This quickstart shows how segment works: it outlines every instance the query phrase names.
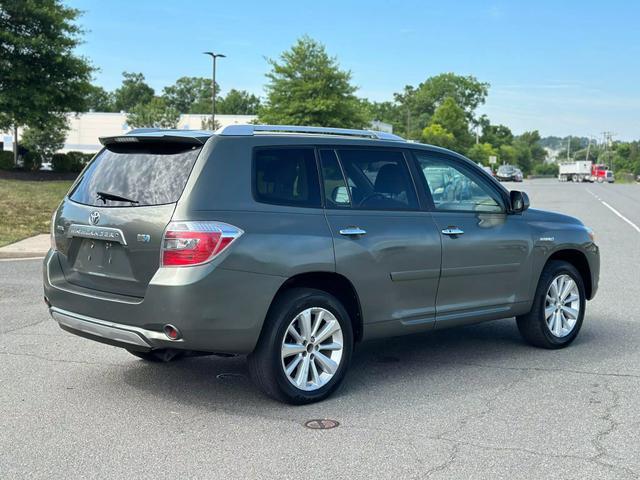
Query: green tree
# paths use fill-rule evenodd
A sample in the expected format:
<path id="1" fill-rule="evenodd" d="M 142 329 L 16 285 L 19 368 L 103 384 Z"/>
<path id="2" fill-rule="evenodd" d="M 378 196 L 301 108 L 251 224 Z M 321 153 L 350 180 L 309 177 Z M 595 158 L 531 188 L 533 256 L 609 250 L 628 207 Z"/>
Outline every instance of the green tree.
<path id="1" fill-rule="evenodd" d="M 97 112 L 112 112 L 116 111 L 114 101 L 113 95 L 101 87 L 100 86 L 90 85 L 85 95 L 86 107 L 89 110 Z"/>
<path id="2" fill-rule="evenodd" d="M 489 83 L 479 82 L 474 76 L 462 76 L 451 73 L 443 73 L 430 78 L 419 85 L 416 92 L 415 103 L 418 108 L 422 107 L 426 110 L 436 107 L 443 103 L 448 98 L 452 98 L 459 107 L 464 111 L 468 121 L 473 123 L 474 117 L 474 112 L 480 105 L 484 104 L 488 91 Z"/>
<path id="3" fill-rule="evenodd" d="M 425 143 L 450 149 L 455 148 L 456 140 L 454 135 L 441 125 L 437 123 L 433 123 L 423 129 L 421 140 Z"/>
<path id="4" fill-rule="evenodd" d="M 212 80 L 200 77 L 181 77 L 174 84 L 163 89 L 163 97 L 169 106 L 181 113 L 210 114 L 212 110 Z M 220 91 L 216 81 L 216 92 Z M 219 96 L 216 94 L 216 100 L 219 101 Z"/>
<path id="5" fill-rule="evenodd" d="M 165 99 L 161 97 L 154 97 L 147 103 L 141 103 L 132 108 L 127 117 L 127 121 L 130 126 L 136 128 L 176 128 L 179 120 L 180 114 L 174 107 L 168 105 Z"/>
<path id="6" fill-rule="evenodd" d="M 406 126 L 406 118 L 403 117 L 399 104 L 390 101 L 378 102 L 372 102 L 366 99 L 361 99 L 361 107 L 369 123 L 372 121 L 379 121 L 390 124 L 392 125 L 394 132 L 405 134 Z"/>
<path id="7" fill-rule="evenodd" d="M 431 117 L 437 109 L 447 98 L 451 98 L 464 112 L 467 122 L 473 125 L 477 123 L 475 119 L 475 109 L 484 103 L 488 92 L 489 84 L 481 82 L 472 76 L 460 76 L 453 73 L 444 73 L 428 78 L 416 87 L 406 86 L 403 92 L 394 94 L 394 98 L 403 119 L 399 126 L 399 131 L 411 138 L 415 138 L 416 131 L 420 132 L 423 126 L 428 124 Z"/>
<path id="8" fill-rule="evenodd" d="M 143 104 L 150 102 L 154 96 L 154 90 L 145 81 L 145 76 L 141 73 L 137 73 L 123 72 L 123 81 L 121 86 L 114 93 L 114 97 L 115 107 L 117 111 L 121 111 L 130 112 L 136 105 Z"/>
<path id="9" fill-rule="evenodd" d="M 45 127 L 29 127 L 24 130 L 22 141 L 23 145 L 28 151 L 24 158 L 25 167 L 34 170 L 38 170 L 43 162 L 51 160 L 54 154 L 63 147 L 69 127 L 65 116 L 51 117 Z"/>
<path id="10" fill-rule="evenodd" d="M 467 118 L 463 109 L 457 104 L 453 98 L 447 97 L 437 108 L 431 118 L 429 125 L 438 124 L 453 135 L 455 140 L 454 144 L 451 148 L 458 151 L 463 152 L 473 144 L 473 137 L 469 131 Z"/>
<path id="11" fill-rule="evenodd" d="M 210 130 L 214 131 L 218 129 L 222 126 L 218 120 L 215 121 L 215 125 L 212 125 L 212 117 L 211 115 L 207 117 L 206 117 L 201 120 L 201 129 L 204 130 Z"/>
<path id="12" fill-rule="evenodd" d="M 628 173 L 636 176 L 640 174 L 640 141 L 632 142 L 616 142 L 605 152 L 598 158 L 598 162 L 612 167 L 622 180 L 622 174 Z"/>
<path id="13" fill-rule="evenodd" d="M 545 149 L 541 144 L 541 138 L 539 133 L 537 130 L 525 132 L 516 138 L 528 145 L 531 152 L 531 158 L 534 163 L 542 163 L 546 158 L 547 154 Z"/>
<path id="14" fill-rule="evenodd" d="M 542 163 L 534 165 L 533 172 L 536 175 L 541 175 L 552 176 L 557 177 L 559 170 L 559 166 L 554 163 Z"/>
<path id="15" fill-rule="evenodd" d="M 64 113 L 84 111 L 86 107 L 85 96 L 90 84 L 92 68 L 88 61 L 75 53 L 75 48 L 80 44 L 82 31 L 75 23 L 80 12 L 66 6 L 59 0 L 20 1 L 12 0 L 0 0 L 0 128 L 27 126 L 35 128 L 43 128 Z M 17 161 L 18 145 L 14 142 L 14 153 Z"/>
<path id="16" fill-rule="evenodd" d="M 532 172 L 533 165 L 531 149 L 529 144 L 518 137 L 514 142 L 512 146 L 515 151 L 515 163 L 519 166 L 525 176 Z"/>
<path id="17" fill-rule="evenodd" d="M 226 114 L 247 115 L 253 115 L 257 114 L 260 104 L 260 98 L 246 91 L 242 90 L 231 89 L 217 104 L 216 113 Z"/>
<path id="18" fill-rule="evenodd" d="M 494 125 L 490 123 L 488 118 L 484 115 L 479 120 L 479 124 L 482 130 L 482 134 L 480 137 L 480 142 L 489 143 L 495 147 L 498 148 L 504 145 L 509 145 L 513 142 L 514 136 L 510 129 L 504 125 Z"/>
<path id="19" fill-rule="evenodd" d="M 282 53 L 279 62 L 270 58 L 271 71 L 267 74 L 268 82 L 266 86 L 267 100 L 259 112 L 259 120 L 264 123 L 278 123 L 296 125 L 308 125 L 353 128 L 362 128 L 366 123 L 365 112 L 355 94 L 356 87 L 351 84 L 351 73 L 340 69 L 336 59 L 329 56 L 322 44 L 304 35 L 297 41 L 291 49 Z"/>
<path id="20" fill-rule="evenodd" d="M 500 164 L 510 164 L 512 165 L 516 163 L 518 158 L 518 152 L 516 148 L 511 145 L 501 145 L 498 149 L 498 155 L 497 153 L 498 160 Z"/>
<path id="21" fill-rule="evenodd" d="M 557 156 L 560 161 L 566 161 L 568 156 L 571 161 L 573 161 L 575 153 L 581 150 L 587 146 L 588 139 L 584 138 L 576 137 L 572 136 L 563 138 L 560 143 L 560 149 Z M 569 147 L 569 152 L 567 151 L 567 147 Z"/>
<path id="22" fill-rule="evenodd" d="M 496 151 L 491 144 L 487 143 L 479 143 L 473 145 L 467 152 L 467 157 L 476 162 L 478 162 L 484 165 L 489 165 L 489 156 L 498 156 Z"/>

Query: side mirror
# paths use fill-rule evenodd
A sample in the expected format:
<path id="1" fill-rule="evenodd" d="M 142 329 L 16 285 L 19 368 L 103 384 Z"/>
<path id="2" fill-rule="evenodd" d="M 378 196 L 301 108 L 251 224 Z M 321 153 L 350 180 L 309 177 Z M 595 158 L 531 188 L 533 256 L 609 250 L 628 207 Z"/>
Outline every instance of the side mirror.
<path id="1" fill-rule="evenodd" d="M 521 213 L 528 209 L 530 205 L 529 197 L 525 192 L 517 191 L 510 191 L 511 213 Z"/>

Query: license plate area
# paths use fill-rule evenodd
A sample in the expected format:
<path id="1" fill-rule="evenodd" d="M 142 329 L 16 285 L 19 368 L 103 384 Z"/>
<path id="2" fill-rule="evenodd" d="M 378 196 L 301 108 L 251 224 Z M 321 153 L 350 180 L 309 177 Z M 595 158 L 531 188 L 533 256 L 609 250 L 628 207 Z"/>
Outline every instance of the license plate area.
<path id="1" fill-rule="evenodd" d="M 73 269 L 80 273 L 101 276 L 106 276 L 124 279 L 132 279 L 132 273 L 127 253 L 124 246 L 116 242 L 83 238 L 78 238 L 75 240 L 81 242 L 74 262 Z"/>

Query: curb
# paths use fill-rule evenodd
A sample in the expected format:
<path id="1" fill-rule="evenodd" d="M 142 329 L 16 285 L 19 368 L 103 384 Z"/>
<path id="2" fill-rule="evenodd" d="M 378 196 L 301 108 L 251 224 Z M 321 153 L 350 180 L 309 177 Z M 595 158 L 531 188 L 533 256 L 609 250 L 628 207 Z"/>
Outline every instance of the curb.
<path id="1" fill-rule="evenodd" d="M 4 252 L 0 251 L 0 260 L 17 259 L 41 259 L 45 257 L 47 252 L 37 251 L 31 252 L 27 251 L 15 252 Z"/>
<path id="2" fill-rule="evenodd" d="M 38 234 L 1 247 L 0 248 L 0 259 L 42 258 L 45 257 L 49 250 L 50 244 L 49 235 L 45 234 Z"/>

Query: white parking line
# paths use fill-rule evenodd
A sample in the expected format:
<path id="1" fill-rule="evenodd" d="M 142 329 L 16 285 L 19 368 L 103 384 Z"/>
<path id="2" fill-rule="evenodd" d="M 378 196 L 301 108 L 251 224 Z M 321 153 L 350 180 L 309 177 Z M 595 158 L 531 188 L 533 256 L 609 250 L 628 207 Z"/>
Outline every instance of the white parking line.
<path id="1" fill-rule="evenodd" d="M 588 192 L 598 200 L 605 206 L 608 208 L 616 215 L 620 218 L 627 223 L 639 233 L 640 233 L 640 227 L 639 227 L 630 220 L 621 214 L 620 212 L 603 200 L 597 195 L 590 190 L 588 188 L 587 191 Z"/>

